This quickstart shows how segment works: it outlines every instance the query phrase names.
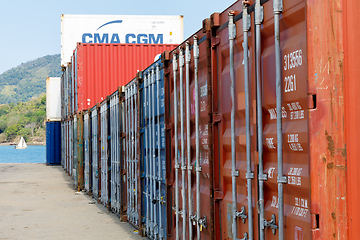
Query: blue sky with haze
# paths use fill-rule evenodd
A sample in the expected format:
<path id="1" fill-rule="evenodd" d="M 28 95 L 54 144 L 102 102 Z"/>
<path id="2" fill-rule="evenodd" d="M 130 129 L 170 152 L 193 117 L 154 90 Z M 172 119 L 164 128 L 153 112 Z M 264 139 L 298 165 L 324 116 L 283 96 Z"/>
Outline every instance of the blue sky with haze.
<path id="1" fill-rule="evenodd" d="M 90 0 L 86 1 L 74 0 L 12 0 L 8 1 L 4 0 L 0 0 L 0 74 L 22 63 L 47 55 L 56 54 L 60 53 L 60 14 L 85 14 L 128 15 L 184 15 L 184 37 L 186 38 L 196 31 L 201 28 L 202 20 L 208 17 L 214 12 L 220 12 L 224 10 L 234 2 L 233 0 L 201 0 L 203 1 L 191 0 L 174 1 L 168 0 L 155 0 L 151 1 L 139 0 L 128 1 L 120 0 Z"/>

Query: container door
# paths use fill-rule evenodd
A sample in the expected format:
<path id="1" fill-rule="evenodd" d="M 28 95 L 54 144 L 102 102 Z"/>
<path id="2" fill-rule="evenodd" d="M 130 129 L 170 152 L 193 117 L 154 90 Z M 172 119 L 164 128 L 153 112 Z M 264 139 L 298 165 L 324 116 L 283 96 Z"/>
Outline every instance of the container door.
<path id="1" fill-rule="evenodd" d="M 51 122 L 46 122 L 46 164 L 49 165 L 51 164 L 51 157 L 52 147 L 52 143 L 50 134 L 51 134 L 50 128 L 51 126 L 50 127 Z"/>
<path id="2" fill-rule="evenodd" d="M 89 117 L 89 113 L 86 113 L 84 116 L 84 160 L 85 164 L 84 175 L 84 185 L 85 191 L 89 193 L 90 189 L 90 160 L 89 135 L 89 122 L 90 124 Z"/>
<path id="3" fill-rule="evenodd" d="M 126 139 L 126 133 L 125 135 L 126 129 L 125 130 L 126 124 L 126 118 L 125 105 L 124 92 L 122 92 L 120 97 L 119 110 L 120 126 L 119 124 L 120 138 L 120 145 L 121 143 L 120 150 L 120 195 L 119 199 L 120 205 L 120 219 L 123 221 L 127 221 L 127 187 L 127 183 L 126 172 L 127 168 L 126 161 L 126 155 L 125 153 L 127 144 Z"/>
<path id="4" fill-rule="evenodd" d="M 210 66 L 208 49 L 206 36 L 202 31 L 198 31 L 194 37 L 189 38 L 186 44 L 180 48 L 172 52 L 170 60 L 172 60 L 169 77 L 169 88 L 171 101 L 169 101 L 170 115 L 169 120 L 173 127 L 171 143 L 171 178 L 173 179 L 172 194 L 172 204 L 173 210 L 171 235 L 176 238 L 185 239 L 210 239 L 215 237 L 212 234 L 213 205 L 212 192 L 213 172 L 212 165 L 212 106 L 211 79 L 208 73 Z"/>
<path id="5" fill-rule="evenodd" d="M 98 199 L 99 195 L 99 176 L 98 151 L 98 112 L 96 107 L 92 111 L 91 115 L 92 121 L 92 171 L 93 169 L 92 176 L 92 193 L 95 199 Z"/>
<path id="6" fill-rule="evenodd" d="M 141 97 L 140 102 L 145 103 L 142 105 L 141 116 L 142 150 L 141 159 L 142 185 L 142 214 L 145 225 L 144 230 L 147 236 L 151 238 L 160 239 L 166 238 L 167 234 L 167 202 L 166 197 L 167 193 L 166 178 L 166 160 L 165 137 L 165 133 L 164 114 L 165 110 L 164 93 L 164 72 L 161 68 L 162 64 L 158 61 L 143 72 L 143 85 L 141 85 L 140 94 Z"/>
<path id="7" fill-rule="evenodd" d="M 77 143 L 76 141 L 77 147 L 77 160 L 76 164 L 77 174 L 76 172 L 77 179 L 77 183 L 76 188 L 77 186 L 78 191 L 80 191 L 84 189 L 84 150 L 83 145 L 84 147 L 83 140 L 84 125 L 83 118 L 83 113 L 81 112 L 77 114 Z"/>
<path id="8" fill-rule="evenodd" d="M 76 115 L 74 115 L 73 119 L 73 133 L 72 152 L 72 157 L 73 155 L 72 162 L 72 174 L 74 181 L 75 187 L 77 190 L 78 182 L 77 170 L 78 168 L 78 153 L 77 134 L 77 124 L 78 124 L 77 120 L 78 120 Z"/>
<path id="9" fill-rule="evenodd" d="M 119 203 L 120 199 L 120 147 L 121 147 L 120 143 L 119 122 L 120 122 L 119 115 L 119 95 L 117 91 L 116 93 L 111 96 L 110 103 L 110 126 L 111 140 L 110 147 L 111 151 L 110 155 L 111 163 L 111 208 L 115 213 L 119 213 L 120 205 Z"/>
<path id="10" fill-rule="evenodd" d="M 104 101 L 100 108 L 101 130 L 101 201 L 106 207 L 108 204 L 109 199 L 108 192 L 108 168 L 109 170 L 108 161 L 108 126 L 107 107 L 107 103 L 108 102 Z"/>
<path id="11" fill-rule="evenodd" d="M 140 213 L 140 196 L 140 183 L 139 162 L 140 144 L 138 134 L 139 127 L 138 124 L 138 112 L 139 114 L 137 87 L 137 81 L 134 80 L 127 85 L 125 91 L 125 100 L 126 116 L 125 114 L 126 122 L 126 127 L 125 125 L 127 142 L 126 151 L 126 162 L 127 184 L 127 189 L 128 193 L 127 198 L 127 207 L 128 221 L 133 225 L 139 228 Z"/>
<path id="12" fill-rule="evenodd" d="M 64 143 L 66 134 L 65 136 L 65 130 L 64 125 L 65 127 L 65 121 L 61 121 L 61 165 L 65 170 L 65 145 Z"/>
<path id="13" fill-rule="evenodd" d="M 219 43 L 216 54 L 217 68 L 216 70 L 218 78 L 215 82 L 217 101 L 214 105 L 219 116 L 218 122 L 216 126 L 216 136 L 215 144 L 216 152 L 215 157 L 218 157 L 215 167 L 215 171 L 217 178 L 215 180 L 215 188 L 219 190 L 222 199 L 219 202 L 220 221 L 221 225 L 217 225 L 217 234 L 220 234 L 222 239 L 243 239 L 245 234 L 253 240 L 254 235 L 254 224 L 258 223 L 257 217 L 256 204 L 257 183 L 254 177 L 256 169 L 255 163 L 256 139 L 256 125 L 255 84 L 245 86 L 245 65 L 244 52 L 248 52 L 248 56 L 254 57 L 253 50 L 252 40 L 255 36 L 251 35 L 248 38 L 249 43 L 246 50 L 244 51 L 243 18 L 236 22 L 235 25 L 231 24 L 233 20 L 229 21 L 228 11 L 220 16 L 229 22 L 229 26 L 218 32 Z M 248 84 L 250 76 L 253 72 L 253 58 L 248 58 L 247 72 Z"/>
<path id="14" fill-rule="evenodd" d="M 68 172 L 70 176 L 73 176 L 73 151 L 74 147 L 73 138 L 74 137 L 73 134 L 74 131 L 73 127 L 74 127 L 73 123 L 73 119 L 71 117 L 69 120 L 69 161 L 69 165 Z"/>
<path id="15" fill-rule="evenodd" d="M 273 5 L 271 1 L 264 4 L 264 20 L 261 33 L 262 48 L 261 53 L 261 61 L 263 89 L 262 94 L 263 125 L 264 171 L 269 179 L 264 182 L 264 204 L 265 210 L 264 215 L 267 222 L 274 220 L 279 229 L 275 231 L 270 228 L 265 229 L 265 236 L 269 239 L 278 239 L 282 231 L 285 239 L 291 239 L 302 240 L 311 238 L 310 195 L 309 149 L 308 118 L 308 97 L 306 27 L 305 1 L 301 0 L 284 1 L 280 22 L 280 65 L 276 67 L 276 50 L 274 46 L 276 37 L 270 29 L 274 29 L 274 22 Z M 276 112 L 276 71 L 277 67 L 281 72 L 280 78 L 282 84 L 281 97 L 282 140 L 282 144 L 279 145 L 279 139 L 276 133 L 277 117 L 280 113 Z M 282 172 L 279 172 L 279 146 L 281 146 L 283 159 Z M 283 228 L 279 215 L 282 210 L 284 219 Z M 278 191 L 283 187 L 283 194 Z M 284 179 L 278 178 L 285 175 Z M 280 208 L 283 201 L 283 209 Z"/>
<path id="16" fill-rule="evenodd" d="M 61 122 L 59 121 L 57 121 L 53 123 L 55 124 L 54 130 L 55 128 L 54 135 L 54 163 L 52 164 L 59 165 L 61 164 L 61 140 L 62 142 L 61 135 Z"/>
<path id="17" fill-rule="evenodd" d="M 219 27 L 213 40 L 214 58 L 217 67 L 213 69 L 216 89 L 214 110 L 219 113 L 219 120 L 215 128 L 215 140 L 216 157 L 215 170 L 215 187 L 222 193 L 218 203 L 219 218 L 215 219 L 217 237 L 224 239 L 284 239 L 297 240 L 310 239 L 311 226 L 310 215 L 310 192 L 308 138 L 308 105 L 306 47 L 305 1 L 298 0 L 294 1 L 285 1 L 281 7 L 267 0 L 262 6 L 248 6 L 243 10 L 242 2 L 237 2 L 226 11 L 220 14 Z M 275 35 L 275 26 L 279 22 L 280 32 Z M 278 19 L 274 22 L 274 9 Z M 276 53 L 276 43 L 280 50 Z M 256 31 L 255 21 L 259 26 Z M 280 61 L 276 63 L 276 55 Z M 261 13 L 255 17 L 255 13 Z"/>

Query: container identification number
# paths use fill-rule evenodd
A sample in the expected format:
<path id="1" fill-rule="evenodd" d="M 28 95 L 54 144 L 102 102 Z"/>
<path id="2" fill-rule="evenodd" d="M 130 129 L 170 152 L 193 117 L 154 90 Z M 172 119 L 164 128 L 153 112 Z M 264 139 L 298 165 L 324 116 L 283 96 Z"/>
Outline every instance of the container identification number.
<path id="1" fill-rule="evenodd" d="M 302 50 L 300 49 L 288 54 L 285 54 L 284 57 L 284 69 L 285 71 L 293 68 L 298 67 L 302 65 Z"/>
<path id="2" fill-rule="evenodd" d="M 289 92 L 296 91 L 296 75 L 294 74 L 295 75 L 291 75 L 287 77 L 286 76 L 284 80 L 285 84 L 285 93 Z"/>

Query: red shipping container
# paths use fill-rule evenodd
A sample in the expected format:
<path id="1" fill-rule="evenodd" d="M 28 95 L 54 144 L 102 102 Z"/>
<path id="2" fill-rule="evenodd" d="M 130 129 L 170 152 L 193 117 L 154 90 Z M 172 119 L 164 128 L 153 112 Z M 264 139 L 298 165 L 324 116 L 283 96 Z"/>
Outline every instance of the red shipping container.
<path id="1" fill-rule="evenodd" d="M 169 44 L 90 44 L 78 43 L 75 52 L 75 57 L 74 62 L 76 66 L 75 73 L 75 83 L 77 95 L 74 100 L 77 105 L 77 109 L 75 106 L 75 111 L 80 111 L 87 109 L 104 100 L 107 96 L 116 91 L 118 87 L 126 84 L 136 77 L 136 72 L 142 70 L 155 61 L 156 56 L 166 50 L 170 50 L 177 46 Z"/>

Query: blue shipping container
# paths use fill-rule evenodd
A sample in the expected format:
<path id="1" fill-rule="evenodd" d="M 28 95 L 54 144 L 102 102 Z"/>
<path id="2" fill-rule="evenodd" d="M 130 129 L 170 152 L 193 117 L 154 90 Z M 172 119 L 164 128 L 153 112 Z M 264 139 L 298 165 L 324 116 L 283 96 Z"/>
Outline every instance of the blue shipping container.
<path id="1" fill-rule="evenodd" d="M 61 163 L 61 123 L 60 121 L 57 121 L 53 122 L 46 122 L 46 164 L 49 165 L 60 165 Z"/>
<path id="2" fill-rule="evenodd" d="M 141 172 L 142 204 L 141 209 L 142 221 L 145 226 L 146 235 L 151 239 L 167 239 L 167 207 L 166 164 L 164 111 L 165 113 L 164 94 L 164 75 L 163 64 L 158 60 L 142 72 L 143 83 L 140 87 L 140 99 L 141 111 L 140 115 L 141 119 L 140 123 L 141 141 L 141 152 L 140 156 Z"/>

